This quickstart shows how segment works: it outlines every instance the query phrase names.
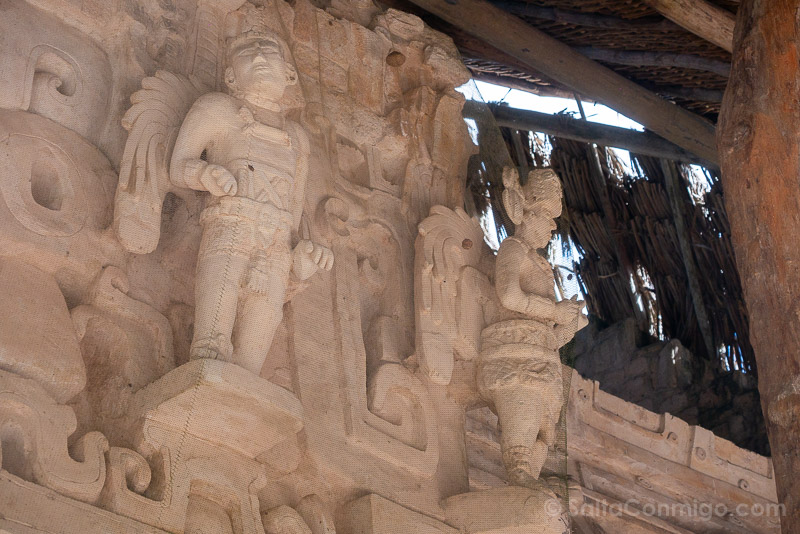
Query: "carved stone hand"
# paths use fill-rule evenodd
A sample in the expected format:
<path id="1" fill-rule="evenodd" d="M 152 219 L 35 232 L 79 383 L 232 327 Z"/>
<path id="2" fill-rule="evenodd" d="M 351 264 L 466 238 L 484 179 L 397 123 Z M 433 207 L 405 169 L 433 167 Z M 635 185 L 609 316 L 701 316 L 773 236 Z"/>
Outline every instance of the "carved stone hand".
<path id="1" fill-rule="evenodd" d="M 203 171 L 199 179 L 203 185 L 212 195 L 219 196 L 235 196 L 237 192 L 238 186 L 236 179 L 227 169 L 219 165 L 213 164 L 209 164 Z"/>
<path id="2" fill-rule="evenodd" d="M 332 268 L 334 261 L 334 256 L 332 251 L 326 247 L 315 243 L 309 240 L 301 240 L 294 249 L 293 269 L 298 278 L 302 280 L 306 280 L 318 270 L 321 269 L 328 271 Z"/>
<path id="3" fill-rule="evenodd" d="M 566 324 L 574 321 L 577 316 L 582 314 L 582 310 L 585 305 L 584 301 L 577 301 L 577 295 L 572 298 L 573 299 L 560 301 L 556 305 L 556 322 L 559 324 Z"/>

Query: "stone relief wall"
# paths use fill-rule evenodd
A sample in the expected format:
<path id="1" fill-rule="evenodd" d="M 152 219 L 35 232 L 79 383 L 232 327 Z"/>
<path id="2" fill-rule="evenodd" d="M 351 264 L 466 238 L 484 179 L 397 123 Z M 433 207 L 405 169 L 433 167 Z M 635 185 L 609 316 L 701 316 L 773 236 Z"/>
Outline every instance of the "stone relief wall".
<path id="1" fill-rule="evenodd" d="M 550 174 L 532 174 L 521 187 L 514 172 L 506 171 L 507 207 L 523 230 L 504 244 L 496 259 L 485 245 L 478 223 L 463 212 L 463 177 L 473 148 L 460 113 L 464 98 L 453 89 L 469 79 L 452 42 L 414 16 L 366 2 L 253 0 L 18 0 L 0 4 L 0 140 L 1 302 L 0 353 L 0 530 L 11 532 L 218 532 L 235 534 L 397 532 L 566 532 L 569 527 L 562 501 L 540 475 L 555 442 L 555 424 L 564 399 L 558 349 L 582 326 L 581 303 L 554 301 L 552 273 L 536 252 L 561 207 L 560 190 Z M 471 488 L 465 413 L 478 408 L 496 411 L 504 430 L 498 444 L 509 487 Z"/>
<path id="2" fill-rule="evenodd" d="M 75 531 L 117 527 L 174 532 L 335 532 L 417 530 L 454 531 L 480 510 L 503 505 L 505 492 L 469 493 L 463 420 L 466 407 L 492 404 L 517 430 L 515 464 L 529 476 L 513 495 L 530 503 L 501 519 L 546 532 L 564 532 L 564 518 L 544 512 L 543 503 L 557 498 L 538 478 L 534 447 L 548 447 L 551 421 L 506 413 L 502 399 L 515 387 L 492 370 L 479 389 L 474 365 L 491 357 L 481 353 L 481 330 L 506 318 L 494 287 L 493 261 L 477 224 L 462 211 L 462 177 L 473 148 L 461 117 L 462 96 L 453 90 L 469 78 L 451 41 L 410 15 L 364 3 L 255 2 L 21 1 L 3 4 L 0 22 L 4 79 L 0 87 L 2 181 L 4 321 L 0 359 L 4 394 L 0 427 L 3 473 L 24 492 L 49 491 L 72 501 Z M 539 375 L 536 338 L 508 348 L 521 377 Z M 535 314 L 524 320 L 545 332 L 555 325 Z M 502 527 L 484 519 L 475 532 Z M 96 510 L 78 519 L 82 502 Z M 561 396 L 549 400 L 558 410 Z"/>

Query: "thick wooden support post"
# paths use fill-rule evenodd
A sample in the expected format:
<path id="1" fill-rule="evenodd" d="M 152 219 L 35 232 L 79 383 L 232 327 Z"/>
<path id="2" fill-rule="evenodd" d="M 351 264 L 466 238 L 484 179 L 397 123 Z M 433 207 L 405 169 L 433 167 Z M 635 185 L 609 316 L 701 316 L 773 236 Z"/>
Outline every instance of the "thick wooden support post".
<path id="1" fill-rule="evenodd" d="M 698 36 L 730 52 L 733 48 L 733 38 L 735 19 L 734 15 L 724 9 L 704 0 L 644 0 L 644 2 L 660 13 L 666 18 Z"/>
<path id="2" fill-rule="evenodd" d="M 532 69 L 549 77 L 586 97 L 600 102 L 639 122 L 656 133 L 689 151 L 709 161 L 717 162 L 713 125 L 696 115 L 662 99 L 653 93 L 573 50 L 568 46 L 550 37 L 516 17 L 484 0 L 411 0 L 416 4 L 460 29 L 477 37 L 517 59 Z"/>
<path id="3" fill-rule="evenodd" d="M 722 165 L 722 180 L 736 258 L 750 317 L 750 333 L 759 371 L 759 386 L 777 481 L 778 498 L 787 508 L 782 527 L 785 534 L 800 532 L 800 385 L 800 197 L 800 34 L 797 23 L 800 0 L 742 0 L 738 15 L 731 77 L 725 96 L 719 122 L 719 137 Z"/>

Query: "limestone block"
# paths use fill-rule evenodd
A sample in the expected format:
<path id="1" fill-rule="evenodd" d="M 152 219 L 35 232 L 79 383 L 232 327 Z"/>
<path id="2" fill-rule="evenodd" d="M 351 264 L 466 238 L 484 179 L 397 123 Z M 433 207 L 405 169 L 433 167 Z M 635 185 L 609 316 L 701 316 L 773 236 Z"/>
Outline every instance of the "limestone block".
<path id="1" fill-rule="evenodd" d="M 57 533 L 62 534 L 167 534 L 165 531 L 75 500 L 39 485 L 24 481 L 5 471 L 0 471 L 0 532 L 7 534 Z"/>
<path id="2" fill-rule="evenodd" d="M 464 534 L 565 534 L 569 532 L 569 525 L 563 505 L 551 491 L 544 489 L 532 489 L 517 487 L 507 487 L 467 493 L 448 498 L 443 503 L 447 522 L 458 527 Z"/>
<path id="3" fill-rule="evenodd" d="M 428 517 L 374 494 L 370 494 L 346 505 L 341 514 L 341 523 L 340 534 L 406 534 L 411 532 L 422 534 L 457 534 L 458 531 L 435 519 Z"/>
<path id="4" fill-rule="evenodd" d="M 104 485 L 106 473 L 104 453 L 109 447 L 105 437 L 98 432 L 91 432 L 80 437 L 69 447 L 68 442 L 78 425 L 72 408 L 57 404 L 37 382 L 0 370 L 0 464 L 4 471 L 10 472 L 23 479 L 42 485 L 66 496 L 90 503 L 96 501 Z"/>
<path id="5" fill-rule="evenodd" d="M 658 355 L 657 367 L 655 375 L 655 384 L 656 388 L 679 388 L 685 390 L 691 384 L 692 378 L 692 355 L 676 338 L 668 342 L 661 350 Z"/>
<path id="6" fill-rule="evenodd" d="M 278 477 L 294 470 L 301 459 L 297 434 L 303 427 L 301 404 L 292 394 L 234 364 L 217 360 L 197 359 L 177 368 L 138 392 L 131 401 L 127 417 L 128 440 L 137 450 L 115 447 L 110 450 L 108 477 L 101 501 L 106 508 L 143 522 L 178 532 L 208 524 L 215 525 L 215 531 L 236 534 L 263 534 L 258 494 L 266 485 L 268 474 Z"/>
<path id="7" fill-rule="evenodd" d="M 131 402 L 128 416 L 147 436 L 149 427 L 165 429 L 170 432 L 192 436 L 198 439 L 207 440 L 232 450 L 248 459 L 256 459 L 286 439 L 293 440 L 303 425 L 302 407 L 296 397 L 289 392 L 233 364 L 216 360 L 192 360 L 172 371 L 157 381 L 139 391 Z"/>
<path id="8" fill-rule="evenodd" d="M 77 337 L 63 296 L 53 277 L 31 266 L 11 258 L 0 258 L 0 318 L 0 368 L 37 381 L 59 402 L 66 402 L 82 390 L 86 382 L 86 372 Z"/>

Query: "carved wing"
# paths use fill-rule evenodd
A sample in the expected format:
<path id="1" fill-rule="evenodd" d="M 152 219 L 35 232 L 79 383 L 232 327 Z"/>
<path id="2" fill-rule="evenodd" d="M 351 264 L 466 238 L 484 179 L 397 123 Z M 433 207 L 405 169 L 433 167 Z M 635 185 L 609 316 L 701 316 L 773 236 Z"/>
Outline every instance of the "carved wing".
<path id="1" fill-rule="evenodd" d="M 454 350 L 474 323 L 472 315 L 479 312 L 475 305 L 478 295 L 464 295 L 465 267 L 477 265 L 480 257 L 483 240 L 483 234 L 477 220 L 468 216 L 462 209 L 458 208 L 454 211 L 442 206 L 433 206 L 429 216 L 420 223 L 416 245 L 415 268 L 416 347 L 420 368 L 434 383 L 449 384 L 454 367 Z"/>
<path id="2" fill-rule="evenodd" d="M 119 240 L 127 250 L 141 254 L 152 252 L 156 247 L 160 238 L 161 211 L 164 198 L 169 189 L 168 166 L 177 135 L 182 122 L 193 102 L 207 90 L 196 79 L 159 70 L 154 76 L 145 78 L 142 82 L 142 88 L 131 96 L 132 105 L 122 119 L 123 127 L 130 132 L 127 140 L 120 167 L 119 183 L 115 200 L 114 229 Z"/>

